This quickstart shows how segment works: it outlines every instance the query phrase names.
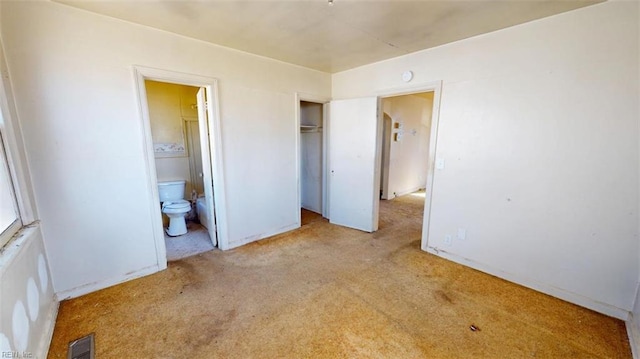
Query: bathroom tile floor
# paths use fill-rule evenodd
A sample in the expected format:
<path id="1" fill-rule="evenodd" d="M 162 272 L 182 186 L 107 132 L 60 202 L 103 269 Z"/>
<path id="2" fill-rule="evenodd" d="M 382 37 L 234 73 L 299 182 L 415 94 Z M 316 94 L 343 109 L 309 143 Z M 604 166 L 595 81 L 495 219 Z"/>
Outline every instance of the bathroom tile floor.
<path id="1" fill-rule="evenodd" d="M 170 237 L 165 232 L 165 241 L 168 261 L 173 261 L 185 258 L 213 250 L 214 248 L 206 228 L 198 223 L 190 221 L 187 221 L 187 234 L 175 237 Z"/>

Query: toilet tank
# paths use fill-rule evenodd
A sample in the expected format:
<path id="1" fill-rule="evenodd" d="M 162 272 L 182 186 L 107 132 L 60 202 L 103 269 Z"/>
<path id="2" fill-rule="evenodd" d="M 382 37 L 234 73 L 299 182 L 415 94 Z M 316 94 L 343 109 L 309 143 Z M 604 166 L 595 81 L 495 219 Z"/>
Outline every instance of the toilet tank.
<path id="1" fill-rule="evenodd" d="M 181 180 L 179 181 L 174 181 L 158 182 L 158 187 L 160 202 L 184 200 L 185 187 L 186 181 Z"/>

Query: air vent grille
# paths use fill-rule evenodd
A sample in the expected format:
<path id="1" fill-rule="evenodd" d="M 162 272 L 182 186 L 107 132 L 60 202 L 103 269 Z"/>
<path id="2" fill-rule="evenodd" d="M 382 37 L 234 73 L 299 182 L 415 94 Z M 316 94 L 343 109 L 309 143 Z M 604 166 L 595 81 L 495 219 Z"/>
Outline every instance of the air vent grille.
<path id="1" fill-rule="evenodd" d="M 73 341 L 69 343 L 69 346 L 67 359 L 94 359 L 94 335 L 92 332 L 91 334 Z"/>

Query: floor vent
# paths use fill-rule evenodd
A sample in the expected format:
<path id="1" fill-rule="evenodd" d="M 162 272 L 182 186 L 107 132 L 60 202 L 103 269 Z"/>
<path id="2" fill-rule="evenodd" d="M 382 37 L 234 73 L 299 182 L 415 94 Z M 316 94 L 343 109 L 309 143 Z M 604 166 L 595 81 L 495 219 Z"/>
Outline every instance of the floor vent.
<path id="1" fill-rule="evenodd" d="M 67 359 L 94 359 L 94 335 L 93 333 L 86 336 L 73 341 L 69 343 L 68 354 Z"/>

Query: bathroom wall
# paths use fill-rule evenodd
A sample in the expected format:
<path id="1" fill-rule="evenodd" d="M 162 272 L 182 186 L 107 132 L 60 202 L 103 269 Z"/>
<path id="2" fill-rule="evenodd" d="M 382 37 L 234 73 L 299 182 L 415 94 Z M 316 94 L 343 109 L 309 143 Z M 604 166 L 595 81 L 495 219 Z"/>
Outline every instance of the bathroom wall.
<path id="1" fill-rule="evenodd" d="M 301 145 L 301 207 L 317 213 L 322 213 L 322 158 L 323 143 L 322 128 L 317 130 L 302 130 L 300 137 Z M 301 125 L 317 126 L 322 127 L 323 122 L 323 105 L 318 103 L 313 103 L 301 101 L 300 121 Z"/>
<path id="2" fill-rule="evenodd" d="M 231 248 L 295 228 L 299 220 L 300 205 L 297 190 L 297 155 L 296 92 L 322 98 L 331 97 L 331 76 L 327 74 L 91 13 L 52 2 L 0 2 L 2 13 L 0 24 L 26 147 L 29 156 L 54 288 L 61 298 L 76 296 L 162 269 L 166 265 L 165 258 L 158 258 L 153 234 L 152 199 L 146 172 L 142 122 L 133 70 L 137 65 L 211 77 L 219 80 L 223 157 L 222 162 L 227 208 L 217 208 L 225 213 L 226 237 Z"/>
<path id="3" fill-rule="evenodd" d="M 24 229 L 18 238 L 9 243 L 0 256 L 0 357 L 7 358 L 13 358 L 18 356 L 9 356 L 9 352 L 17 352 L 24 358 L 46 358 L 51 337 L 53 332 L 58 305 L 52 285 L 40 228 L 37 224 Z"/>
<path id="4" fill-rule="evenodd" d="M 426 186 L 426 179 L 428 164 L 428 157 L 431 117 L 433 102 L 433 92 L 422 95 L 408 95 L 392 97 L 383 99 L 383 109 L 392 119 L 391 141 L 390 143 L 388 189 L 389 199 L 410 193 Z M 400 124 L 400 128 L 395 128 L 396 124 Z M 399 138 L 395 141 L 395 133 Z"/>
<path id="5" fill-rule="evenodd" d="M 201 153 L 193 153 L 188 150 L 188 144 L 185 120 L 197 120 L 197 111 L 195 107 L 198 88 L 193 87 L 146 80 L 145 82 L 153 142 L 154 144 L 156 169 L 158 181 L 186 180 L 185 198 L 190 199 L 190 192 L 196 187 L 191 178 L 190 157 L 193 156 L 201 161 Z"/>
<path id="6" fill-rule="evenodd" d="M 368 96 L 393 90 L 406 91 L 434 81 L 443 81 L 436 156 L 444 160 L 444 169 L 435 171 L 428 235 L 428 250 L 435 254 L 625 320 L 633 306 L 638 280 L 639 110 L 639 20 L 638 2 L 610 1 L 393 59 L 368 65 L 333 75 L 333 97 L 340 98 Z M 402 83 L 401 75 L 406 69 L 415 72 L 413 82 Z M 456 240 L 458 229 L 466 229 L 466 240 Z M 450 246 L 445 241 L 447 234 L 454 238 Z"/>

